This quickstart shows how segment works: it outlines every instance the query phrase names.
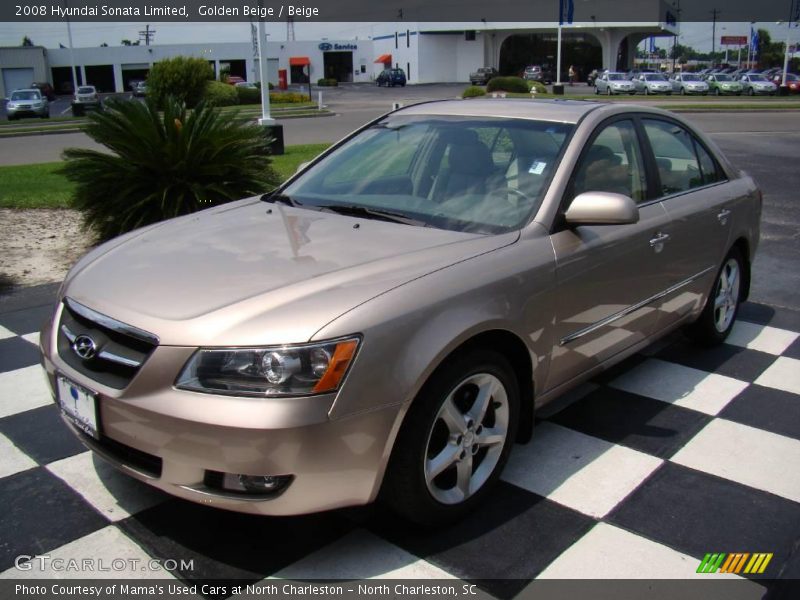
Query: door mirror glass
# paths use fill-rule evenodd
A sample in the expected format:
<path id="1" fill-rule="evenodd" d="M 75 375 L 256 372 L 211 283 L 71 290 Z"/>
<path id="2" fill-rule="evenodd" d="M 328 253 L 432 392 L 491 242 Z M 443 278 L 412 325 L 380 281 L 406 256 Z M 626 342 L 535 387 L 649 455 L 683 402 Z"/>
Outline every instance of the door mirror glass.
<path id="1" fill-rule="evenodd" d="M 612 225 L 637 223 L 639 219 L 639 212 L 636 204 L 631 197 L 620 194 L 609 192 L 590 192 L 582 193 L 575 197 L 565 214 L 565 219 L 569 225 Z"/>

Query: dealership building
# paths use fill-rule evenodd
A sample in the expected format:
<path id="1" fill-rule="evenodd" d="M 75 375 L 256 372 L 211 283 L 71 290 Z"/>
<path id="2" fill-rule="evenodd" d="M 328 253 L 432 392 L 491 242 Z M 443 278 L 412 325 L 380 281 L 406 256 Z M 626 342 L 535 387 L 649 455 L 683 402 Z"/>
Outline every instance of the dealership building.
<path id="1" fill-rule="evenodd" d="M 505 74 L 519 74 L 527 64 L 538 64 L 556 70 L 556 24 L 530 22 L 402 23 L 373 23 L 370 28 L 373 34 L 361 39 L 267 42 L 269 81 L 277 85 L 280 70 L 286 70 L 288 84 L 297 84 L 331 76 L 341 82 L 369 83 L 386 67 L 398 67 L 405 70 L 409 84 L 468 81 L 470 72 L 482 66 L 493 66 Z M 133 46 L 47 49 L 42 47 L 0 48 L 0 97 L 7 96 L 11 90 L 29 86 L 33 81 L 49 81 L 59 91 L 66 91 L 72 80 L 71 65 L 74 57 L 78 84 L 92 84 L 103 92 L 128 91 L 130 81 L 144 79 L 153 63 L 175 56 L 192 56 L 207 59 L 217 74 L 224 70 L 250 81 L 258 81 L 260 72 L 258 53 L 252 40 L 231 43 L 159 44 Z M 652 21 L 613 23 L 592 21 L 565 25 L 562 30 L 562 74 L 572 64 L 581 74 L 597 68 L 626 69 L 633 67 L 636 45 L 649 36 L 674 36 L 678 29 L 667 11 L 653 12 Z"/>

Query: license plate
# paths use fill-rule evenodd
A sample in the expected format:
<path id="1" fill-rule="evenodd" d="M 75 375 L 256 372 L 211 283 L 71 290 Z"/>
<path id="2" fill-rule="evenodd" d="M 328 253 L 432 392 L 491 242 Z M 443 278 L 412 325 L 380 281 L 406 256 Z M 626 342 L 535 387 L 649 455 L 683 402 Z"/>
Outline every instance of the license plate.
<path id="1" fill-rule="evenodd" d="M 58 402 L 64 414 L 80 429 L 95 439 L 99 439 L 96 394 L 62 376 L 57 376 Z"/>

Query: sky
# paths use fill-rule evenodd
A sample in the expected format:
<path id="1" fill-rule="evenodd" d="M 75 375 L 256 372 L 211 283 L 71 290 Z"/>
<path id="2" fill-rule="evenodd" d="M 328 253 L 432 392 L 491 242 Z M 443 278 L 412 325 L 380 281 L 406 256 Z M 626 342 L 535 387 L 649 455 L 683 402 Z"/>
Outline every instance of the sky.
<path id="1" fill-rule="evenodd" d="M 232 23 L 153 23 L 152 28 L 156 30 L 154 44 L 164 44 L 207 42 L 250 42 L 250 25 L 246 22 Z M 0 22 L 0 46 L 18 46 L 26 34 L 35 44 L 57 49 L 60 44 L 68 45 L 66 23 L 49 22 L 45 23 L 22 23 Z M 114 46 L 119 45 L 122 39 L 137 40 L 139 30 L 144 29 L 145 23 L 72 23 L 72 29 L 74 47 L 94 47 L 104 43 Z M 342 39 L 367 39 L 372 33 L 372 26 L 368 23 L 361 24 L 345 23 L 295 23 L 295 36 L 297 40 Z M 682 23 L 679 43 L 690 46 L 701 51 L 711 51 L 711 23 Z M 750 23 L 717 22 L 717 43 L 722 35 L 746 35 L 749 31 Z M 757 23 L 753 27 L 769 30 L 774 40 L 781 41 L 786 38 L 786 26 L 773 23 Z M 285 41 L 286 33 L 286 23 L 267 23 L 267 30 L 270 41 Z M 656 41 L 658 47 L 671 48 L 671 38 Z M 800 31 L 793 29 L 792 38 L 800 38 Z"/>

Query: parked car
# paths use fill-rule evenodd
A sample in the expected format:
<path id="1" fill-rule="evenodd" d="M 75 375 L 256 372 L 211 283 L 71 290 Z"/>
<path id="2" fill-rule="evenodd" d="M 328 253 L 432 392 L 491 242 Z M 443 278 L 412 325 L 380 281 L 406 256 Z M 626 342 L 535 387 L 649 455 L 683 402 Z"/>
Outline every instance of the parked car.
<path id="1" fill-rule="evenodd" d="M 783 70 L 780 70 L 772 75 L 771 81 L 778 87 L 782 86 L 783 78 Z M 792 92 L 793 90 L 790 82 L 798 82 L 798 75 L 791 73 L 786 73 L 786 84 Z"/>
<path id="2" fill-rule="evenodd" d="M 707 95 L 709 91 L 709 87 L 707 83 L 701 79 L 700 75 L 693 73 L 678 73 L 672 76 L 671 81 L 673 92 L 683 95 L 694 94 Z"/>
<path id="3" fill-rule="evenodd" d="M 743 90 L 742 85 L 729 74 L 717 73 L 707 76 L 705 82 L 707 83 L 710 93 L 714 95 L 741 95 Z"/>
<path id="4" fill-rule="evenodd" d="M 136 89 L 140 84 L 144 83 L 144 80 L 140 79 L 133 79 L 128 82 L 128 86 L 131 91 L 135 93 Z"/>
<path id="5" fill-rule="evenodd" d="M 800 77 L 794 74 L 788 73 L 786 76 L 786 84 L 788 88 L 790 93 L 800 93 Z"/>
<path id="6" fill-rule="evenodd" d="M 376 84 L 380 86 L 384 85 L 394 87 L 395 85 L 399 85 L 403 87 L 406 85 L 406 76 L 403 70 L 399 68 L 389 68 L 391 69 L 386 69 L 380 73 L 376 79 Z"/>
<path id="7" fill-rule="evenodd" d="M 238 88 L 257 89 L 261 89 L 260 88 L 256 83 L 243 81 L 235 84 L 235 87 Z"/>
<path id="8" fill-rule="evenodd" d="M 41 92 L 42 96 L 46 97 L 48 101 L 52 102 L 56 99 L 56 95 L 55 91 L 53 87 L 50 83 L 46 82 L 33 82 L 30 87 L 33 89 L 37 89 Z"/>
<path id="9" fill-rule="evenodd" d="M 234 86 L 239 83 L 246 82 L 244 81 L 246 80 L 239 76 L 232 76 L 230 75 L 226 77 L 225 82 L 229 84 L 230 85 Z"/>
<path id="10" fill-rule="evenodd" d="M 148 87 L 146 81 L 139 81 L 133 89 L 133 97 L 146 97 L 148 91 Z"/>
<path id="11" fill-rule="evenodd" d="M 527 66 L 523 72 L 522 77 L 527 80 L 533 81 L 537 81 L 544 84 L 550 84 L 553 80 L 553 76 L 551 72 L 538 65 L 530 65 L 532 66 Z"/>
<path id="12" fill-rule="evenodd" d="M 777 91 L 777 86 L 770 81 L 765 75 L 756 73 L 742 75 L 740 81 L 744 93 L 751 96 L 756 95 L 775 95 Z"/>
<path id="13" fill-rule="evenodd" d="M 627 74 L 614 72 L 605 72 L 595 80 L 595 94 L 605 94 L 609 95 L 616 94 L 635 94 L 636 90 L 632 81 L 627 78 Z"/>
<path id="14" fill-rule="evenodd" d="M 11 93 L 10 97 L 6 99 L 6 114 L 9 121 L 28 116 L 44 118 L 49 118 L 49 103 L 46 97 L 44 97 L 39 89 L 32 88 L 16 90 Z"/>
<path id="15" fill-rule="evenodd" d="M 71 106 L 72 112 L 74 116 L 83 116 L 87 110 L 102 110 L 102 103 L 95 87 L 90 85 L 79 86 L 72 101 Z"/>
<path id="16" fill-rule="evenodd" d="M 209 506 L 264 515 L 299 514 L 368 503 L 380 496 L 405 518 L 430 525 L 458 519 L 490 494 L 515 443 L 529 440 L 538 407 L 681 326 L 703 344 L 723 343 L 733 327 L 740 301 L 747 298 L 751 266 L 758 243 L 761 194 L 751 178 L 731 165 L 708 137 L 675 114 L 649 107 L 552 100 L 526 106 L 512 99 L 424 102 L 391 112 L 331 147 L 273 192 L 140 229 L 95 248 L 72 268 L 60 289 L 52 317 L 40 335 L 42 364 L 65 421 L 85 445 L 126 473 L 168 493 Z"/>
<path id="17" fill-rule="evenodd" d="M 661 94 L 672 95 L 672 86 L 667 77 L 660 73 L 643 73 L 633 80 L 634 86 L 637 92 L 647 95 L 654 94 Z"/>
<path id="18" fill-rule="evenodd" d="M 470 81 L 472 85 L 486 85 L 490 79 L 499 75 L 498 70 L 492 67 L 481 67 L 474 72 L 470 73 Z"/>

